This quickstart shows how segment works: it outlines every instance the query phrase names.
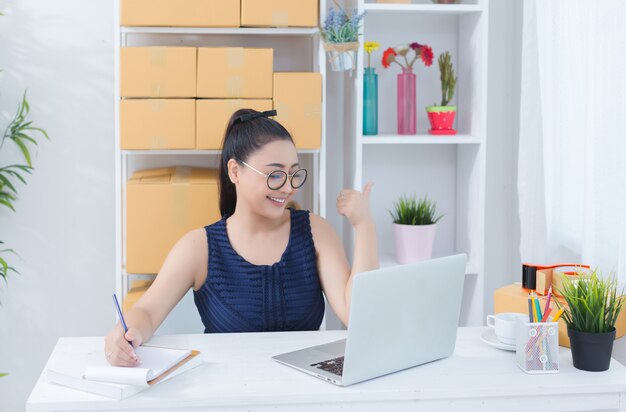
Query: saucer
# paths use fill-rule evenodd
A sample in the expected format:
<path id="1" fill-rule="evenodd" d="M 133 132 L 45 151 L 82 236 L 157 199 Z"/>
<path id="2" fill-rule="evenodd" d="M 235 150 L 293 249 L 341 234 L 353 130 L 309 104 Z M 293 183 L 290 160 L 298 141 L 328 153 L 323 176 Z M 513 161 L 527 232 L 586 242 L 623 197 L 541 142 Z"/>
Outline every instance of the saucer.
<path id="1" fill-rule="evenodd" d="M 503 350 L 512 351 L 516 351 L 516 345 L 507 344 L 499 341 L 496 336 L 494 331 L 492 328 L 488 328 L 481 333 L 481 340 L 491 346 Z"/>

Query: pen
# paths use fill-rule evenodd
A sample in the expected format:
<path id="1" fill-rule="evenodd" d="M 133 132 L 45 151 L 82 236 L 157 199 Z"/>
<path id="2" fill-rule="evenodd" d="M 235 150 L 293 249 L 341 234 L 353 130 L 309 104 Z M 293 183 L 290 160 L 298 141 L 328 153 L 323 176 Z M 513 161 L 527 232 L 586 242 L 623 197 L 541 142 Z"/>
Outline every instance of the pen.
<path id="1" fill-rule="evenodd" d="M 533 311 L 533 306 L 531 297 L 529 296 L 528 300 L 529 318 L 529 322 L 532 323 L 534 322 Z"/>
<path id="2" fill-rule="evenodd" d="M 544 315 L 546 311 L 548 311 L 550 305 L 552 294 L 552 287 L 550 287 L 548 291 L 547 299 L 546 304 L 544 310 Z"/>
<path id="3" fill-rule="evenodd" d="M 123 316 L 119 303 L 115 294 L 113 294 L 112 297 L 121 323 L 123 327 L 125 334 L 128 330 L 128 329 Z M 132 347 L 133 347 L 132 342 L 128 341 L 127 341 L 131 346 Z"/>
<path id="4" fill-rule="evenodd" d="M 537 314 L 537 321 L 540 322 L 542 317 L 542 316 L 539 300 L 536 296 L 535 301 L 536 308 Z"/>

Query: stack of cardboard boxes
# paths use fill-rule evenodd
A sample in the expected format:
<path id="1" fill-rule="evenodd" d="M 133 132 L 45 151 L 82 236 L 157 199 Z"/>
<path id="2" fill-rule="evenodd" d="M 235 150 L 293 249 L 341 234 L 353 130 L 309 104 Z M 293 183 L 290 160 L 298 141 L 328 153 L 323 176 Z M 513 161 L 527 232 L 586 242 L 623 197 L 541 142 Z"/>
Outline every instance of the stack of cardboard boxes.
<path id="1" fill-rule="evenodd" d="M 274 49 L 231 47 L 127 47 L 120 50 L 120 145 L 123 150 L 164 150 L 189 149 L 220 150 L 228 119 L 239 108 L 248 108 L 263 111 L 275 108 L 278 112 L 276 119 L 290 131 L 298 149 L 318 149 L 321 144 L 322 79 L 320 73 L 273 73 Z M 126 273 L 157 274 L 169 251 L 178 239 L 187 232 L 218 220 L 220 216 L 218 204 L 217 175 L 215 170 L 185 167 L 172 167 L 136 172 L 127 183 L 126 212 Z M 121 26 L 230 27 L 318 27 L 318 0 L 207 0 L 121 0 Z M 125 310 L 146 290 L 148 283 L 141 281 L 132 285 L 124 304 Z"/>

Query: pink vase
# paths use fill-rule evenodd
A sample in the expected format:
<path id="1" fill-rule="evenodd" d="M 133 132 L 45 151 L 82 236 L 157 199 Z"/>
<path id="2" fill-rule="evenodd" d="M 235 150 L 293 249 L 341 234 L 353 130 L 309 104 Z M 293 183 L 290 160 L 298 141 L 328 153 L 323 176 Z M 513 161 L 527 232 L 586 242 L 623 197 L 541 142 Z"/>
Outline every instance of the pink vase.
<path id="1" fill-rule="evenodd" d="M 395 246 L 395 256 L 398 263 L 403 264 L 431 259 L 436 229 L 436 224 L 428 225 L 405 225 L 393 223 L 393 231 Z"/>
<path id="2" fill-rule="evenodd" d="M 402 68 L 402 73 L 397 75 L 397 124 L 398 134 L 405 135 L 412 135 L 416 134 L 416 77 L 411 68 Z"/>

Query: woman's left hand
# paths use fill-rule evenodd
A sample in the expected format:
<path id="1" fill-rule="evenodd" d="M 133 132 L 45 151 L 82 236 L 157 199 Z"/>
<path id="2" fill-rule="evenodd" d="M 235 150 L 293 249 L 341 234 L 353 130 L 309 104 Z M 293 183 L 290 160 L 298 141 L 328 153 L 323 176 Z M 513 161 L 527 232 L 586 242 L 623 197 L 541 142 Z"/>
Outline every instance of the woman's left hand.
<path id="1" fill-rule="evenodd" d="M 369 196 L 374 182 L 368 182 L 364 187 L 362 192 L 351 189 L 342 189 L 337 199 L 337 209 L 339 213 L 347 218 L 351 224 L 355 227 L 372 219 L 369 204 Z"/>

